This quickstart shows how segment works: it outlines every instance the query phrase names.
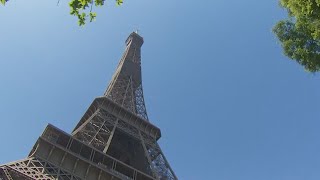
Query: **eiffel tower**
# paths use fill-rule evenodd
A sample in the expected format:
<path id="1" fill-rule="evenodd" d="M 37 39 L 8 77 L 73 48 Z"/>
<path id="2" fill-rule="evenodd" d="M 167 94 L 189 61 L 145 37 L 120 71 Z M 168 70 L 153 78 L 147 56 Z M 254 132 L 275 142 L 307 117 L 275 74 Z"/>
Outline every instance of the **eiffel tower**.
<path id="1" fill-rule="evenodd" d="M 46 128 L 33 147 L 27 158 L 2 165 L 0 165 L 0 180 L 93 180 L 178 180 L 170 166 L 157 142 L 161 136 L 161 130 L 149 121 L 143 95 L 141 71 L 141 47 L 143 43 L 143 38 L 133 31 L 126 40 L 126 49 L 110 82 L 103 96 L 95 98 L 85 113 L 72 132 L 71 135 L 50 124 Z"/>

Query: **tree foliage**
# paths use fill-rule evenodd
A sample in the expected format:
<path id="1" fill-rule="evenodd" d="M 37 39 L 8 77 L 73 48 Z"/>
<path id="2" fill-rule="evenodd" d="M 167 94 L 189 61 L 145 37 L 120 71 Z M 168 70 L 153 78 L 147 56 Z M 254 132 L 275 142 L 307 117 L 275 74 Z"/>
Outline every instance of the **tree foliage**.
<path id="1" fill-rule="evenodd" d="M 8 0 L 0 0 L 0 3 L 4 5 L 5 5 Z"/>
<path id="2" fill-rule="evenodd" d="M 86 22 L 89 21 L 91 22 L 95 20 L 97 15 L 96 14 L 96 13 L 92 11 L 93 9 L 93 7 L 97 7 L 102 6 L 105 4 L 105 0 L 70 0 L 69 4 L 70 8 L 70 14 L 77 17 L 78 19 L 78 24 L 81 26 L 85 25 Z M 115 0 L 117 5 L 121 5 L 123 2 L 123 0 Z M 5 5 L 8 0 L 0 0 L 0 3 L 4 5 Z M 58 0 L 58 4 L 59 2 L 61 0 Z"/>
<path id="3" fill-rule="evenodd" d="M 307 70 L 311 72 L 316 72 L 320 71 L 320 0 L 280 0 L 281 6 L 288 10 L 289 18 L 278 22 L 273 29 L 273 32 L 276 34 L 282 45 L 285 55 L 301 64 Z"/>
<path id="4" fill-rule="evenodd" d="M 84 25 L 88 19 L 88 17 L 90 22 L 94 21 L 96 17 L 96 13 L 91 11 L 94 5 L 96 7 L 103 6 L 105 2 L 105 0 L 71 0 L 69 4 L 70 8 L 71 8 L 70 13 L 70 14 L 78 17 L 78 22 L 80 26 Z M 123 0 L 116 0 L 116 4 L 120 6 L 123 2 Z"/>

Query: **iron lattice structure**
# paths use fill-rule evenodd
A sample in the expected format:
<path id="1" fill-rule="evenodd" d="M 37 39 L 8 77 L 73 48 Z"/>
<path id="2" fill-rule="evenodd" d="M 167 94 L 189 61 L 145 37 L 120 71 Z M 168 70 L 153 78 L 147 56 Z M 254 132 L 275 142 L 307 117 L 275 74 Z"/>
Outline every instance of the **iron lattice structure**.
<path id="1" fill-rule="evenodd" d="M 50 124 L 46 128 L 35 144 L 33 148 L 26 159 L 21 160 L 6 164 L 0 166 L 0 180 L 31 180 L 35 179 L 40 180 L 132 180 L 178 180 L 175 175 L 157 142 L 161 136 L 161 132 L 159 128 L 149 122 L 143 95 L 141 71 L 141 47 L 143 43 L 143 38 L 133 31 L 126 41 L 126 49 L 110 82 L 104 95 L 95 99 L 76 126 L 71 134 L 66 133 Z"/>

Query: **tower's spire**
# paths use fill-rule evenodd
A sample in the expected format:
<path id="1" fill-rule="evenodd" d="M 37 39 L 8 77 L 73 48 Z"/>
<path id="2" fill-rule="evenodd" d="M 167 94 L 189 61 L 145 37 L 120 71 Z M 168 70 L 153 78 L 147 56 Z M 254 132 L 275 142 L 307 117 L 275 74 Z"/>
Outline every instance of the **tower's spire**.
<path id="1" fill-rule="evenodd" d="M 129 36 L 126 41 L 126 48 L 124 53 L 113 76 L 111 81 L 108 86 L 107 90 L 105 91 L 104 96 L 106 96 L 118 104 L 141 117 L 146 120 L 148 120 L 146 109 L 143 96 L 142 84 L 141 73 L 141 47 L 143 43 L 143 38 L 136 33 L 137 32 L 132 32 Z"/>

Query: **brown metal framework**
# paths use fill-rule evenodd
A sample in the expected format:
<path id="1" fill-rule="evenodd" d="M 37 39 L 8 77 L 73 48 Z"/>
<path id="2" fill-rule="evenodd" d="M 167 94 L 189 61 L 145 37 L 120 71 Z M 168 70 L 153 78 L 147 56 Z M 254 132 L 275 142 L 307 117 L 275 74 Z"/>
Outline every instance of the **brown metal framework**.
<path id="1" fill-rule="evenodd" d="M 131 33 L 126 42 L 126 49 L 108 87 L 103 96 L 95 99 L 90 106 L 70 135 L 49 124 L 34 146 L 28 157 L 22 160 L 6 164 L 0 166 L 0 180 L 17 180 L 28 179 L 51 180 L 55 179 L 62 180 L 96 180 L 121 180 L 176 180 L 177 178 L 166 159 L 160 147 L 157 142 L 161 136 L 161 132 L 159 128 L 149 122 L 143 95 L 141 72 L 141 47 L 143 43 L 143 38 L 136 33 Z"/>

